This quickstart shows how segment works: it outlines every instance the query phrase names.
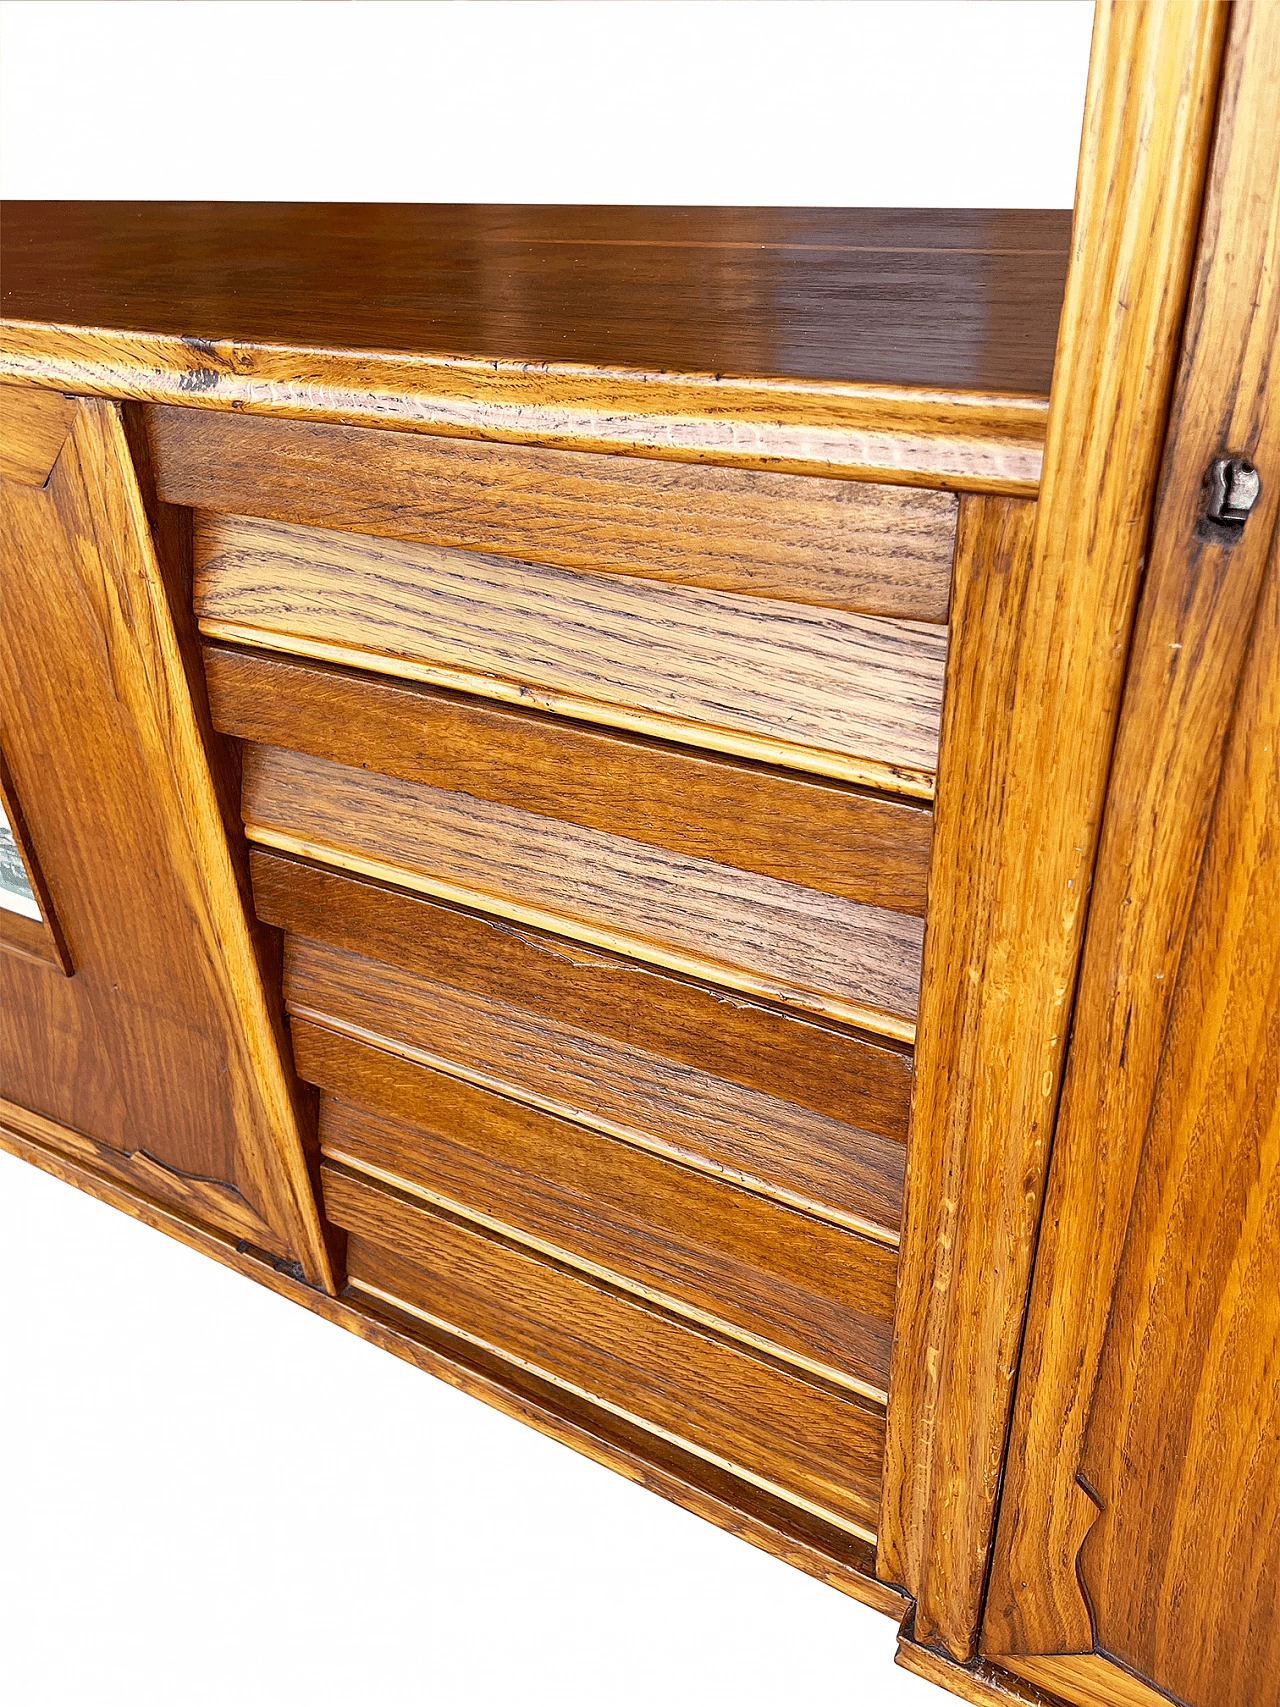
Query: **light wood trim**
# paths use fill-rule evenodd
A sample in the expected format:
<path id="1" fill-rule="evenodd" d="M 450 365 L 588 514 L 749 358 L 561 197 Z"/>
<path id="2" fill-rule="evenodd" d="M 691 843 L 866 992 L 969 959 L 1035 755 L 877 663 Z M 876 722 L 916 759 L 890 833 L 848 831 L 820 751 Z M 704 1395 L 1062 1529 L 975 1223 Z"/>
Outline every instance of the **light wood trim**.
<path id="1" fill-rule="evenodd" d="M 236 408 L 277 417 L 806 474 L 940 488 L 1033 495 L 1040 477 L 1047 406 L 1042 397 L 843 383 L 599 369 L 585 366 L 292 348 L 249 342 L 198 342 L 140 332 L 0 320 L 0 376 L 86 395 L 218 409 Z"/>
<path id="2" fill-rule="evenodd" d="M 203 513 L 197 516 L 195 604 L 204 634 L 317 657 L 681 742 L 927 798 L 932 792 L 947 637 L 943 627 L 613 576 L 601 576 L 364 535 Z"/>
<path id="3" fill-rule="evenodd" d="M 70 398 L 51 397 L 46 390 L 16 384 L 0 383 L 0 477 L 23 485 L 40 487 L 44 485 L 70 432 L 75 417 L 75 401 Z"/>
<path id="4" fill-rule="evenodd" d="M 693 1457 L 666 1448 L 646 1431 L 614 1426 L 602 1412 L 569 1404 L 566 1396 L 519 1381 L 514 1368 L 469 1358 L 461 1341 L 428 1334 L 408 1316 L 391 1317 L 365 1307 L 353 1296 L 331 1297 L 275 1269 L 267 1259 L 239 1249 L 232 1238 L 0 1125 L 0 1148 L 142 1222 L 477 1399 L 531 1427 L 876 1610 L 900 1619 L 907 1607 L 903 1597 L 874 1578 L 874 1553 L 868 1543 L 802 1514 L 790 1501 L 779 1501 Z"/>
<path id="5" fill-rule="evenodd" d="M 1225 743 L 1280 505 L 1280 400 L 1275 355 L 1280 346 L 1280 290 L 1274 269 L 1280 223 L 1280 7 L 1241 0 L 1233 9 L 1214 157 L 1165 464 L 1111 774 L 1068 1062 L 1022 1359 L 1022 1374 L 982 1643 L 993 1651 L 1066 1653 L 1092 1646 L 1092 1622 L 1077 1579 L 1077 1551 L 1097 1511 L 1076 1480 L 1087 1418 L 1189 919 L 1220 775 Z M 1250 453 L 1262 475 L 1262 495 L 1238 542 L 1197 537 L 1204 469 L 1223 448 Z"/>
<path id="6" fill-rule="evenodd" d="M 1172 5 L 1103 0 L 1096 13 L 1074 231 L 1034 544 L 1027 520 L 999 519 L 1001 500 L 971 499 L 962 504 L 938 800 L 888 1428 L 879 1574 L 917 1599 L 917 1639 L 966 1660 L 975 1649 L 1026 1296 L 1105 786 L 1201 206 L 1228 8 L 1208 0 Z"/>

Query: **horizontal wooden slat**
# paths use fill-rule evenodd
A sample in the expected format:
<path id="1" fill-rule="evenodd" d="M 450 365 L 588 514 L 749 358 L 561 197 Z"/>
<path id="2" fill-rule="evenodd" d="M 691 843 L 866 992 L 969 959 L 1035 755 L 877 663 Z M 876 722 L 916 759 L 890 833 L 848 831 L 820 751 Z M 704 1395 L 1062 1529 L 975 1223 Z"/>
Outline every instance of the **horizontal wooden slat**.
<path id="1" fill-rule="evenodd" d="M 294 1047 L 300 1073 L 328 1092 L 320 1111 L 322 1153 L 641 1293 L 878 1398 L 885 1399 L 896 1268 L 895 1250 L 648 1152 L 302 1020 L 294 1020 Z"/>
<path id="2" fill-rule="evenodd" d="M 563 1022 L 553 1022 L 513 1001 L 492 999 L 305 939 L 289 937 L 285 945 L 285 996 L 291 1013 L 433 1068 L 725 1178 L 892 1244 L 901 1212 L 904 1147 L 894 1141 Z"/>
<path id="3" fill-rule="evenodd" d="M 935 623 L 946 621 L 956 521 L 955 495 L 912 488 L 475 441 L 155 405 L 146 412 L 160 495 L 169 502 L 216 512 L 247 515 L 496 554 L 574 569 L 608 572 Z"/>
<path id="4" fill-rule="evenodd" d="M 941 627 L 614 576 L 595 575 L 367 536 L 201 512 L 197 515 L 195 604 L 205 634 L 363 667 L 893 791 L 929 797 L 934 784 L 947 632 Z"/>
<path id="5" fill-rule="evenodd" d="M 272 925 L 471 991 L 480 998 L 512 999 L 552 1022 L 564 1022 L 905 1143 L 911 1086 L 910 1052 L 686 979 L 661 969 L 312 863 L 254 847 L 250 860 L 257 913 Z"/>
<path id="6" fill-rule="evenodd" d="M 897 911 L 923 914 L 933 813 L 925 806 L 871 794 L 840 784 L 511 708 L 429 687 L 225 646 L 205 645 L 205 663 L 214 722 L 223 732 L 515 807 Z"/>
<path id="7" fill-rule="evenodd" d="M 332 1219 L 351 1233 L 347 1260 L 352 1283 L 442 1326 L 751 1479 L 866 1538 L 873 1539 L 879 1501 L 884 1416 L 878 1407 L 758 1357 L 700 1328 L 543 1259 L 438 1215 L 397 1193 L 372 1187 L 330 1164 L 324 1170 L 325 1203 Z"/>
<path id="8" fill-rule="evenodd" d="M 922 920 L 523 812 L 303 754 L 251 744 L 244 750 L 243 813 L 249 839 L 355 869 L 596 944 L 910 1040 L 918 995 Z"/>

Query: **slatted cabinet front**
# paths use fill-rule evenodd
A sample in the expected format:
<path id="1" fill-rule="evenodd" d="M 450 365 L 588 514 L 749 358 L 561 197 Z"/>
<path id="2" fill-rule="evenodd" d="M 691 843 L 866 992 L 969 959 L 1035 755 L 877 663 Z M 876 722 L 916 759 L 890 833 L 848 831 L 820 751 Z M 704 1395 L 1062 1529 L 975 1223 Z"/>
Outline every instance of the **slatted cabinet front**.
<path id="1" fill-rule="evenodd" d="M 196 596 L 214 724 L 244 743 L 243 808 L 258 914 L 286 932 L 285 990 L 299 1072 L 320 1089 L 326 1212 L 348 1235 L 349 1284 L 376 1308 L 406 1314 L 649 1431 L 867 1542 L 875 1538 L 956 513 L 950 494 L 823 480 L 153 409 L 149 425 L 161 496 L 195 510 Z"/>

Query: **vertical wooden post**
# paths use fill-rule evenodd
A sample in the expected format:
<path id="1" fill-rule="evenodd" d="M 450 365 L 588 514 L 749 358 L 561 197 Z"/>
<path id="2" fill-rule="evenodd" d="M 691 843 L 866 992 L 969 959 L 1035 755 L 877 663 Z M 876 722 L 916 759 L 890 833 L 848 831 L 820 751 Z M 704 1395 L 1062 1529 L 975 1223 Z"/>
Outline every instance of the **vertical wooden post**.
<path id="1" fill-rule="evenodd" d="M 1102 0 L 1097 9 L 1078 186 L 1072 257 L 1060 329 L 1041 492 L 1034 524 L 985 500 L 967 500 L 958 543 L 952 643 L 941 750 L 877 1572 L 916 1599 L 915 1639 L 966 1660 L 975 1649 L 1030 1272 L 1105 788 L 1200 214 L 1228 8 L 1214 1 Z"/>

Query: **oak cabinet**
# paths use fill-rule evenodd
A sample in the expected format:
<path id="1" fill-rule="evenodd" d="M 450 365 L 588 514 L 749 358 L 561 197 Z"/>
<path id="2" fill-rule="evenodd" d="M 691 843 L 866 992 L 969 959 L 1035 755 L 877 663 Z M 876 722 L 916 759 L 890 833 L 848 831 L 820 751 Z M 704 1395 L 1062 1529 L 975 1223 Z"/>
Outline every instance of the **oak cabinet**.
<path id="1" fill-rule="evenodd" d="M 24 911 L 3 910 L 3 1142 L 19 1153 L 902 1619 L 901 1662 L 976 1701 L 1274 1700 L 1277 1004 L 1275 410 L 1278 13 L 1264 4 L 1100 5 L 1074 221 L 1064 212 L 17 205 L 6 219 L 3 373 L 6 566 L 4 795 Z"/>

